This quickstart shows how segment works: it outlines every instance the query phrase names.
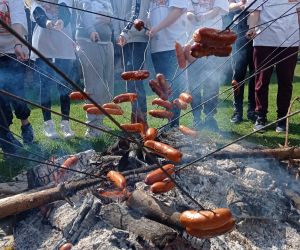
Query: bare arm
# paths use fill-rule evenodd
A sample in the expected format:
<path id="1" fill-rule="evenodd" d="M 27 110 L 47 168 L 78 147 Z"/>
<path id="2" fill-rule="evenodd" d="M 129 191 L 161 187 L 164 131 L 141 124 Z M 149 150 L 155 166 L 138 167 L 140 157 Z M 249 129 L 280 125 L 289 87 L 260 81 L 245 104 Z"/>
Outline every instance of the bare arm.
<path id="1" fill-rule="evenodd" d="M 23 45 L 19 39 L 15 38 L 15 47 L 14 45 L 15 53 L 16 55 L 18 60 L 24 61 L 28 59 L 28 53 L 23 50 Z M 12 24 L 12 28 L 20 35 L 23 37 L 26 33 L 26 31 L 23 26 L 22 24 L 16 23 L 14 24 Z"/>
<path id="2" fill-rule="evenodd" d="M 237 3 L 233 0 L 229 0 L 229 11 L 243 10 L 245 8 L 246 0 L 241 1 Z"/>
<path id="3" fill-rule="evenodd" d="M 256 11 L 253 11 L 250 15 L 248 19 L 249 31 L 247 33 L 247 37 L 250 38 L 254 38 L 256 35 L 255 27 L 257 26 L 260 18 L 260 11 L 258 10 L 254 10 Z"/>
<path id="4" fill-rule="evenodd" d="M 152 37 L 158 32 L 168 27 L 177 21 L 180 16 L 184 13 L 185 9 L 175 7 L 171 7 L 171 10 L 168 15 L 158 26 L 154 27 L 149 31 L 149 35 Z"/>

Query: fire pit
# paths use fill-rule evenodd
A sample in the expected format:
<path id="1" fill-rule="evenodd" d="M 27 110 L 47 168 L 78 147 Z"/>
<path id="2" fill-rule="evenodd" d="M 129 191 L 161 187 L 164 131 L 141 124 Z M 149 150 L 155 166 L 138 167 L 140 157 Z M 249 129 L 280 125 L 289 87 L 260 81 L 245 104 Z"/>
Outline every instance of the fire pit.
<path id="1" fill-rule="evenodd" d="M 126 177 L 127 185 L 127 194 L 116 193 L 108 197 L 101 196 L 101 191 L 109 191 L 113 189 L 112 185 L 106 181 L 79 192 L 64 201 L 58 201 L 24 213 L 19 216 L 13 232 L 16 249 L 58 249 L 65 243 L 70 241 L 73 245 L 72 249 L 270 249 L 300 249 L 300 229 L 298 209 L 296 203 L 299 184 L 281 164 L 276 159 L 263 157 L 259 158 L 245 157 L 220 159 L 210 158 L 193 165 L 177 173 L 175 179 L 187 192 L 207 209 L 213 209 L 217 207 L 229 207 L 237 221 L 236 228 L 231 232 L 221 236 L 209 239 L 199 239 L 188 235 L 178 223 L 178 214 L 186 209 L 199 209 L 176 188 L 165 194 L 153 195 L 143 181 L 152 163 L 133 145 L 118 140 L 114 145 L 105 152 L 100 154 L 93 151 L 88 151 L 77 154 L 78 162 L 72 168 L 81 171 L 104 176 L 110 170 L 122 171 Z M 191 139 L 183 135 L 178 131 L 174 129 L 160 135 L 159 140 L 179 149 L 183 154 L 182 164 L 175 167 L 181 167 L 185 163 L 207 153 L 216 148 L 216 143 L 201 137 Z M 55 173 L 60 171 L 53 167 L 45 165 L 38 165 L 29 173 L 28 178 L 31 187 L 48 187 L 55 184 Z M 66 171 L 59 183 L 90 178 L 80 174 Z M 248 152 L 251 145 L 235 145 L 231 146 L 228 152 Z M 61 165 L 69 156 L 55 160 Z M 164 164 L 169 163 L 164 158 L 157 158 Z"/>

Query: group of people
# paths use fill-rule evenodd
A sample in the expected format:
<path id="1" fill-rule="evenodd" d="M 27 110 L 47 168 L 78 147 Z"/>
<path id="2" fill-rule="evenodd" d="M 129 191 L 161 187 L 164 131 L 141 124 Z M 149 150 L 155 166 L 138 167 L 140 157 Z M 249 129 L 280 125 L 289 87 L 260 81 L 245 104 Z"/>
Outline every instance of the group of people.
<path id="1" fill-rule="evenodd" d="M 145 68 L 148 44 L 155 73 L 163 73 L 171 86 L 172 92 L 169 98 L 172 102 L 181 92 L 190 92 L 193 98 L 192 104 L 194 121 L 192 125 L 196 130 L 204 126 L 213 129 L 218 129 L 218 125 L 214 117 L 217 111 L 219 86 L 226 81 L 228 73 L 223 66 L 228 61 L 232 62 L 233 78 L 239 86 L 234 93 L 234 112 L 230 122 L 239 123 L 243 118 L 243 107 L 244 85 L 248 68 L 249 76 L 248 107 L 247 118 L 255 122 L 254 129 L 260 129 L 266 124 L 268 108 L 268 85 L 275 66 L 278 79 L 277 114 L 280 119 L 287 114 L 292 92 L 292 83 L 296 64 L 299 39 L 299 30 L 297 10 L 298 4 L 297 0 L 160 0 L 51 0 L 45 1 L 25 0 L 25 6 L 22 1 L 0 0 L 0 18 L 23 37 L 28 37 L 25 7 L 30 11 L 30 18 L 35 24 L 32 36 L 32 45 L 50 60 L 70 78 L 74 60 L 79 59 L 82 68 L 85 91 L 100 104 L 110 102 L 114 95 L 114 80 L 115 50 L 120 50 L 123 71 L 139 70 Z M 40 104 L 46 108 L 42 110 L 44 121 L 44 133 L 46 137 L 54 139 L 59 137 L 51 116 L 51 87 L 57 86 L 63 117 L 60 124 L 62 135 L 66 138 L 71 138 L 75 135 L 69 125 L 70 105 L 69 93 L 73 90 L 64 79 L 56 73 L 40 58 L 34 53 L 30 53 L 25 45 L 0 26 L 0 70 L 1 74 L 0 89 L 21 97 L 25 97 L 24 80 L 27 59 L 33 60 L 35 69 L 39 70 L 40 92 Z M 212 56 L 198 59 L 183 72 L 178 66 L 174 44 L 178 41 L 182 46 L 192 41 L 193 32 L 198 28 L 205 27 L 220 29 L 226 27 L 223 22 L 225 14 L 234 20 L 233 29 L 238 35 L 231 57 L 227 58 Z M 17 119 L 21 120 L 21 130 L 24 144 L 34 141 L 34 132 L 29 120 L 30 110 L 24 102 L 11 98 L 0 92 L 0 146 L 4 152 L 14 153 L 17 146 L 23 146 L 9 130 L 13 117 L 13 109 Z M 146 81 L 127 81 L 127 92 L 138 93 L 138 100 L 132 103 L 131 122 L 147 121 L 147 112 L 145 86 Z M 103 116 L 87 114 L 87 123 L 100 127 L 103 122 Z M 135 19 L 143 20 L 147 29 L 139 31 L 132 25 Z M 88 128 L 85 135 L 89 137 L 99 136 L 98 130 Z M 276 132 L 285 131 L 285 119 L 277 124 Z M 180 110 L 174 106 L 172 111 L 175 119 L 180 115 Z M 170 127 L 179 126 L 179 118 L 170 122 Z M 76 31 L 72 32 L 72 21 L 76 14 Z M 103 15 L 95 15 L 90 12 L 96 12 Z M 68 6 L 76 7 L 76 11 Z M 240 15 L 246 7 L 247 11 Z M 282 15 L 286 16 L 274 21 Z M 201 119 L 203 111 L 205 118 Z"/>

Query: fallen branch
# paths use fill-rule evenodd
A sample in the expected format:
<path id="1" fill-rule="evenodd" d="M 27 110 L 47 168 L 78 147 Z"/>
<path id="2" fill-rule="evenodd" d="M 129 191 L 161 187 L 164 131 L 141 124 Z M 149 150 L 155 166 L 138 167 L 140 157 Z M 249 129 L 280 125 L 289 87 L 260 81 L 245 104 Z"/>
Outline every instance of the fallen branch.
<path id="1" fill-rule="evenodd" d="M 63 200 L 67 197 L 74 195 L 78 191 L 95 185 L 104 180 L 102 179 L 93 179 L 89 180 L 74 181 L 65 184 L 61 184 L 55 187 L 39 191 L 33 190 L 29 192 L 19 194 L 12 196 L 6 198 L 0 199 L 0 219 L 4 218 L 11 215 L 15 215 L 28 210 L 59 200 Z"/>
<path id="2" fill-rule="evenodd" d="M 283 147 L 285 148 L 267 149 L 254 150 L 240 151 L 235 152 L 227 151 L 222 151 L 218 152 L 213 155 L 214 158 L 222 159 L 227 158 L 244 158 L 253 157 L 257 158 L 257 157 L 261 158 L 265 158 L 270 157 L 275 158 L 279 160 L 298 159 L 300 159 L 300 148 L 296 147 Z"/>

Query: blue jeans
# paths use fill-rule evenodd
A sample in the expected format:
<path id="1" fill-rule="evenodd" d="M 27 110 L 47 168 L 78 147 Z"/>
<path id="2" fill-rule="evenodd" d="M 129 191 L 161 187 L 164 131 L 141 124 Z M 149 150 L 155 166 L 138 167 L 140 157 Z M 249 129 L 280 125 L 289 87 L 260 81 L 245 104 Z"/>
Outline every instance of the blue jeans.
<path id="1" fill-rule="evenodd" d="M 175 76 L 180 73 L 178 66 L 175 50 L 170 50 L 172 51 L 166 51 L 154 53 L 151 54 L 152 60 L 156 73 L 163 73 L 171 87 L 172 91 L 172 93 L 169 99 L 171 102 L 175 99 L 178 98 L 181 93 L 187 90 L 185 73 L 183 73 L 173 81 L 171 83 L 171 81 L 174 77 Z M 179 116 L 180 116 L 180 109 L 174 107 L 172 111 L 173 112 L 173 116 L 172 120 L 173 120 Z M 179 119 L 177 119 L 170 124 L 172 126 L 178 126 L 179 124 Z"/>
<path id="2" fill-rule="evenodd" d="M 148 43 L 140 42 L 135 42 L 133 43 L 129 43 L 124 46 L 124 51 L 125 69 L 126 71 L 130 71 L 142 69 L 144 65 L 144 54 L 147 44 Z M 137 93 L 138 97 L 137 101 L 132 103 L 132 113 L 138 115 L 136 114 L 142 113 L 144 117 L 145 121 L 147 117 L 147 110 L 146 95 L 143 81 L 128 81 L 127 86 L 127 91 L 133 93 Z"/>
<path id="3" fill-rule="evenodd" d="M 0 73 L 1 77 L 0 82 L 0 89 L 11 93 L 17 96 L 21 97 L 25 97 L 24 82 L 24 78 L 25 74 L 26 66 L 21 64 L 13 59 L 6 56 L 2 56 L 4 57 L 0 57 Z M 12 106 L 15 112 L 16 117 L 21 120 L 27 119 L 30 115 L 30 110 L 27 105 L 23 102 L 8 97 L 0 93 L 1 100 L 0 109 L 0 125 L 8 128 L 12 124 L 13 116 L 11 106 Z"/>
<path id="4" fill-rule="evenodd" d="M 62 83 L 64 86 L 40 74 L 40 82 L 41 86 L 40 91 L 40 96 L 41 100 L 40 101 L 41 105 L 51 110 L 51 89 L 53 85 L 56 85 L 60 95 L 61 113 L 65 115 L 69 116 L 70 112 L 70 100 L 69 96 L 70 90 L 67 82 L 53 70 L 41 59 L 37 59 L 36 64 L 40 71 L 54 79 Z M 66 59 L 55 59 L 55 65 L 69 77 L 72 69 L 73 61 Z M 51 111 L 42 110 L 43 114 L 44 121 L 51 120 Z M 61 119 L 66 119 L 65 117 Z"/>

